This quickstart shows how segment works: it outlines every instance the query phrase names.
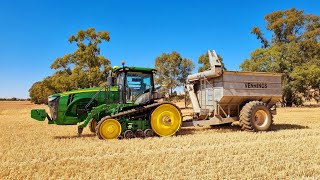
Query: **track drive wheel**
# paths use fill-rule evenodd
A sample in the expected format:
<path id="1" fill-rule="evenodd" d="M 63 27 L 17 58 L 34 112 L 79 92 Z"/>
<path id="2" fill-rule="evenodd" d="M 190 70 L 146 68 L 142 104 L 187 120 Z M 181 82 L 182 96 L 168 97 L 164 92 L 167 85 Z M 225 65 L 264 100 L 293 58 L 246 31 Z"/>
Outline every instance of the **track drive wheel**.
<path id="1" fill-rule="evenodd" d="M 122 129 L 121 125 L 117 120 L 113 119 L 109 119 L 105 118 L 107 119 L 101 119 L 98 124 L 96 128 L 96 135 L 97 135 L 99 139 L 115 139 L 119 137 L 121 133 Z"/>
<path id="2" fill-rule="evenodd" d="M 240 124 L 243 130 L 252 131 L 269 131 L 271 128 L 273 122 L 272 115 L 269 109 L 266 105 L 266 104 L 260 101 L 252 101 L 243 106 L 243 107 L 240 113 Z"/>
<path id="3" fill-rule="evenodd" d="M 96 129 L 97 125 L 98 124 L 96 120 L 92 118 L 89 122 L 89 128 L 91 132 L 95 134 L 96 133 Z"/>
<path id="4" fill-rule="evenodd" d="M 173 105 L 168 103 L 169 104 L 162 104 L 159 106 L 152 112 L 151 117 L 151 126 L 153 131 L 160 136 L 171 136 L 173 135 L 180 129 L 182 121 L 182 116 L 180 111 L 177 107 Z"/>

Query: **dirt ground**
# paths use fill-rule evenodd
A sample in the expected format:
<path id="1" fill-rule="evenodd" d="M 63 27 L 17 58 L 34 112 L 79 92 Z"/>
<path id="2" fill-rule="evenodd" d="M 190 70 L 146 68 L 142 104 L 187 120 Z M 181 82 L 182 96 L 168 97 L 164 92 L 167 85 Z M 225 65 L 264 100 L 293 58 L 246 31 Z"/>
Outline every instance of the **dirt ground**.
<path id="1" fill-rule="evenodd" d="M 182 129 L 175 137 L 158 137 L 142 139 L 130 139 L 101 141 L 86 128 L 81 138 L 76 136 L 76 126 L 65 126 L 49 125 L 45 122 L 40 122 L 30 118 L 30 109 L 35 108 L 47 108 L 42 105 L 34 105 L 28 102 L 0 102 L 0 179 L 131 179 L 241 179 L 299 179 L 303 178 L 312 179 L 320 179 L 320 108 L 279 108 L 274 120 L 274 125 L 271 132 L 252 133 L 241 131 L 239 126 L 191 128 Z M 183 109 L 184 114 L 193 111 L 189 109 Z"/>

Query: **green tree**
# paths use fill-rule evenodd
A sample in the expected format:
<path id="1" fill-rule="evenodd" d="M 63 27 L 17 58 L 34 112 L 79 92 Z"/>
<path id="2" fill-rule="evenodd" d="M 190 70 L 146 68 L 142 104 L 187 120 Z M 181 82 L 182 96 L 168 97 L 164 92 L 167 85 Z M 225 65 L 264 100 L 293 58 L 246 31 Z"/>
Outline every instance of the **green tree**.
<path id="1" fill-rule="evenodd" d="M 202 64 L 203 65 L 198 68 L 198 72 L 202 72 L 207 70 L 210 69 L 211 66 L 210 65 L 208 52 L 205 53 L 201 55 L 200 56 L 198 59 L 198 64 Z M 227 70 L 223 62 L 223 58 L 218 54 L 217 53 L 218 58 L 220 61 L 222 65 L 224 70 Z"/>
<path id="2" fill-rule="evenodd" d="M 58 69 L 62 70 L 66 72 L 71 76 L 73 75 L 72 79 L 75 80 L 73 85 L 77 88 L 92 87 L 99 86 L 99 84 L 105 80 L 107 72 L 110 68 L 110 61 L 106 58 L 100 55 L 100 49 L 98 45 L 105 41 L 110 41 L 109 33 L 105 31 L 99 32 L 95 32 L 95 28 L 90 28 L 86 30 L 81 30 L 75 35 L 69 36 L 69 43 L 76 43 L 78 48 L 71 54 L 66 54 L 64 57 L 56 59 L 51 66 L 52 69 Z M 83 75 L 87 77 L 87 84 L 83 84 L 82 79 Z M 73 67 L 72 71 L 70 72 L 70 67 Z"/>
<path id="3" fill-rule="evenodd" d="M 184 58 L 181 63 L 179 68 L 180 70 L 180 74 L 179 81 L 182 86 L 183 86 L 185 95 L 184 94 L 185 107 L 187 107 L 188 97 L 188 95 L 186 87 L 187 76 L 191 74 L 192 70 L 196 67 L 195 66 L 192 61 L 191 59 L 185 58 Z"/>
<path id="4" fill-rule="evenodd" d="M 46 104 L 48 101 L 48 96 L 53 93 L 53 92 L 46 87 L 43 83 L 44 82 L 40 81 L 33 84 L 29 91 L 30 99 L 33 102 L 37 104 Z"/>
<path id="5" fill-rule="evenodd" d="M 155 82 L 157 84 L 167 84 L 169 89 L 170 89 L 170 94 L 172 94 L 174 89 L 179 86 L 184 85 L 187 77 L 191 72 L 194 68 L 194 64 L 193 64 L 192 60 L 186 58 L 182 58 L 180 54 L 175 51 L 170 52 L 172 53 L 164 53 L 160 56 L 155 59 L 155 68 L 157 71 Z"/>
<path id="6" fill-rule="evenodd" d="M 99 86 L 106 78 L 107 71 L 111 69 L 109 60 L 101 55 L 99 45 L 103 42 L 107 42 L 110 40 L 109 33 L 106 31 L 96 32 L 94 28 L 90 28 L 86 30 L 79 30 L 77 34 L 69 36 L 69 43 L 76 43 L 77 48 L 74 52 L 57 59 L 52 63 L 51 68 L 57 70 L 52 76 L 46 77 L 43 81 L 35 83 L 29 90 L 30 94 L 31 100 L 36 103 L 45 103 L 48 96 L 53 93 L 57 93 L 67 91 L 74 89 L 93 87 Z"/>
<path id="7" fill-rule="evenodd" d="M 289 107 L 293 103 L 298 104 L 302 103 L 299 97 L 300 94 L 311 94 L 307 91 L 314 90 L 318 90 L 320 86 L 317 86 L 319 80 L 310 75 L 310 72 L 317 73 L 316 68 L 320 68 L 320 17 L 312 14 L 306 14 L 301 10 L 293 9 L 273 12 L 265 16 L 267 24 L 265 28 L 273 33 L 272 39 L 268 41 L 263 35 L 258 27 L 254 27 L 252 31 L 262 43 L 262 48 L 259 48 L 250 53 L 250 58 L 245 60 L 240 66 L 242 70 L 249 71 L 275 72 L 284 73 L 283 100 Z M 303 82 L 299 76 L 306 78 Z"/>

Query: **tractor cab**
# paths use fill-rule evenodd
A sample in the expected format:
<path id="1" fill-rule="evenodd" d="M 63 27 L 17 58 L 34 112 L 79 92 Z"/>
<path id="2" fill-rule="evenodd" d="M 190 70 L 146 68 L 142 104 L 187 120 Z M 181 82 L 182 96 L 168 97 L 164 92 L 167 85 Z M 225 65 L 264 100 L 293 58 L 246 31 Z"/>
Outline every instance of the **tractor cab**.
<path id="1" fill-rule="evenodd" d="M 116 76 L 116 82 L 115 82 L 118 87 L 119 97 L 119 103 L 124 104 L 138 104 L 146 102 L 151 100 L 155 90 L 154 85 L 153 73 L 155 72 L 155 69 L 150 68 L 134 67 L 130 67 L 124 66 L 120 68 L 115 68 L 114 72 Z"/>

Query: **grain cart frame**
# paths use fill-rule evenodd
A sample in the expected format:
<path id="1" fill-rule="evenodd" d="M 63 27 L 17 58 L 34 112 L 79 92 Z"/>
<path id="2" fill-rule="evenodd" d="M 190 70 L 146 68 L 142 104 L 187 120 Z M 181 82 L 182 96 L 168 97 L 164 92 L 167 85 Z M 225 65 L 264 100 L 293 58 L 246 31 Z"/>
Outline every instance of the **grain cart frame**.
<path id="1" fill-rule="evenodd" d="M 183 122 L 182 127 L 193 126 L 209 126 L 224 124 L 231 124 L 232 122 L 239 121 L 242 129 L 249 131 L 266 131 L 270 130 L 273 122 L 273 117 L 276 113 L 276 104 L 282 97 L 282 74 L 277 73 L 255 72 L 246 72 L 224 71 L 222 65 L 213 49 L 208 51 L 211 68 L 206 71 L 190 75 L 188 77 L 186 86 L 192 103 L 194 118 Z"/>

